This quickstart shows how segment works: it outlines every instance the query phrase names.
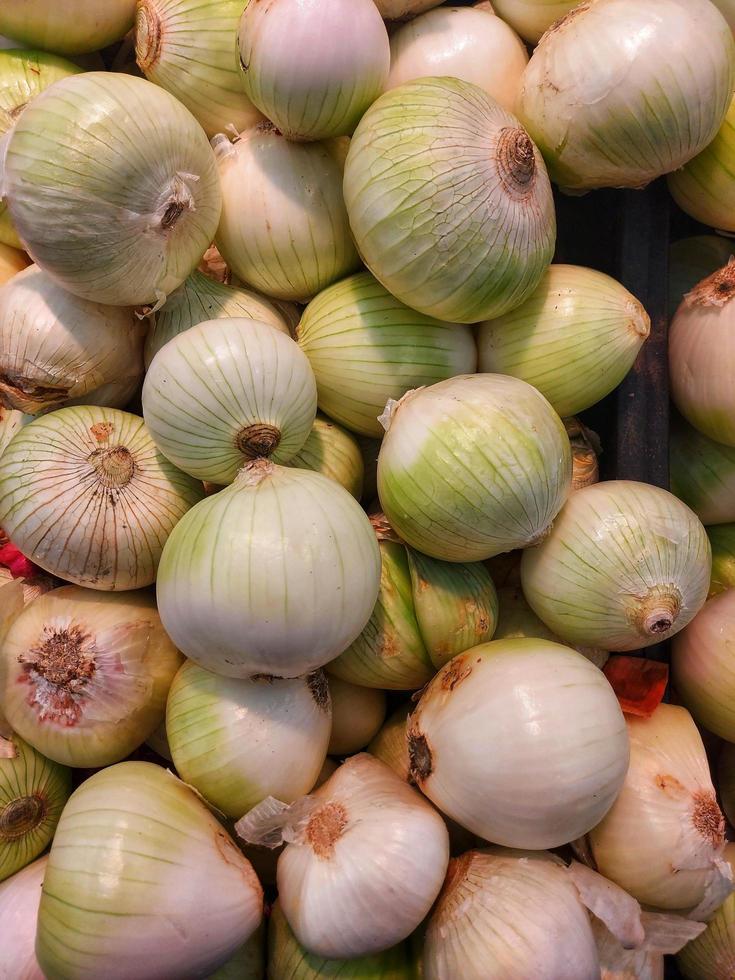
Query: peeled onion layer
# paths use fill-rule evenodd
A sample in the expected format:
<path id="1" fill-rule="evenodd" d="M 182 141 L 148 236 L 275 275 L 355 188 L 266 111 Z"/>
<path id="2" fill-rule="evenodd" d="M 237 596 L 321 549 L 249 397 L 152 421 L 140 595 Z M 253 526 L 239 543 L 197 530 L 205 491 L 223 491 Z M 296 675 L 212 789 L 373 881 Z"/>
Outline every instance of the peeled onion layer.
<path id="1" fill-rule="evenodd" d="M 330 755 L 341 756 L 348 755 L 362 749 L 372 740 L 383 724 L 386 714 L 386 697 L 384 691 L 347 682 L 336 676 L 330 674 L 328 681 L 332 704 L 332 727 L 327 751 Z"/>
<path id="2" fill-rule="evenodd" d="M 214 237 L 219 219 L 221 198 L 214 155 L 203 131 L 189 111 L 164 90 L 143 79 L 119 73 L 89 72 L 64 79 L 37 97 L 16 122 L 7 147 L 2 189 L 14 224 L 31 257 L 65 289 L 90 301 L 122 306 L 159 304 L 190 275 Z"/>
<path id="3" fill-rule="evenodd" d="M 670 468 L 672 492 L 689 506 L 705 525 L 715 525 L 735 521 L 735 447 L 715 442 L 684 422 L 672 425 L 670 445 Z"/>
<path id="4" fill-rule="evenodd" d="M 698 154 L 715 137 L 729 106 L 735 79 L 735 42 L 726 21 L 708 0 L 663 0 L 653 5 L 631 0 L 603 0 L 574 8 L 541 39 L 524 74 L 518 106 L 519 117 L 542 152 L 553 181 L 565 188 L 581 192 L 600 187 L 643 187 L 657 177 L 680 168 Z M 663 50 L 670 54 L 663 67 Z"/>
<path id="5" fill-rule="evenodd" d="M 566 642 L 616 651 L 636 650 L 674 635 L 691 621 L 706 600 L 711 567 L 711 551 L 705 530 L 693 512 L 673 495 L 657 487 L 631 481 L 605 481 L 572 493 L 549 533 L 539 544 L 524 551 L 521 566 L 523 593 L 535 613 Z"/>
<path id="6" fill-rule="evenodd" d="M 124 762 L 95 773 L 76 790 L 63 812 L 49 857 L 39 912 L 36 954 L 45 976 L 74 976 L 84 980 L 103 976 L 118 980 L 142 975 L 151 980 L 167 980 L 172 976 L 186 980 L 206 976 L 225 963 L 256 929 L 262 917 L 262 889 L 252 868 L 226 832 L 192 790 L 166 770 L 147 762 Z"/>
<path id="7" fill-rule="evenodd" d="M 127 590 L 152 585 L 165 540 L 181 517 L 204 495 L 202 485 L 170 464 L 157 449 L 142 419 L 129 413 L 102 407 L 74 406 L 42 416 L 21 428 L 4 451 L 0 473 L 0 524 L 19 550 L 46 571 L 87 588 L 106 590 Z"/>
<path id="8" fill-rule="evenodd" d="M 493 0 L 492 4 L 496 14 L 510 25 L 525 41 L 535 44 L 539 41 L 544 33 L 578 4 L 579 0 Z"/>
<path id="9" fill-rule="evenodd" d="M 735 524 L 721 524 L 706 529 L 712 550 L 712 569 L 709 593 L 709 597 L 716 595 L 730 588 L 735 587 Z"/>
<path id="10" fill-rule="evenodd" d="M 501 315 L 521 304 L 536 288 L 553 255 L 556 229 L 551 188 L 541 155 L 519 122 L 477 86 L 455 78 L 433 78 L 407 83 L 382 95 L 365 114 L 352 138 L 345 168 L 344 193 L 352 231 L 363 260 L 373 274 L 398 299 L 425 314 L 451 321 L 470 323 Z"/>
<path id="11" fill-rule="evenodd" d="M 94 52 L 122 38 L 133 25 L 135 13 L 135 0 L 40 0 L 25 0 L 22 4 L 3 4 L 0 13 L 0 33 L 28 45 L 68 55 L 73 55 Z"/>
<path id="12" fill-rule="evenodd" d="M 17 873 L 9 880 L 0 884 L 0 917 L 5 935 L 3 945 L 3 960 L 0 975 L 4 980 L 44 980 L 35 956 L 35 940 L 38 909 L 47 861 L 45 855 Z"/>
<path id="13" fill-rule="evenodd" d="M 362 495 L 364 480 L 364 464 L 360 447 L 352 434 L 323 415 L 317 414 L 308 437 L 301 449 L 289 462 L 290 466 L 313 470 L 326 476 L 339 483 L 359 501 Z"/>
<path id="14" fill-rule="evenodd" d="M 671 245 L 669 251 L 669 316 L 673 317 L 684 296 L 702 280 L 726 265 L 735 252 L 731 239 L 715 235 L 702 235 L 680 239 Z"/>
<path id="15" fill-rule="evenodd" d="M 542 393 L 561 416 L 570 416 L 591 407 L 616 387 L 629 371 L 650 331 L 650 318 L 639 301 L 617 281 L 600 272 L 579 266 L 552 264 L 545 272 L 537 288 L 524 303 L 502 316 L 482 323 L 478 333 L 479 368 L 484 372 L 511 375 L 532 384 Z"/>
<path id="16" fill-rule="evenodd" d="M 569 494 L 571 478 L 571 451 L 564 425 L 543 396 L 525 382 L 505 376 L 480 374 L 461 376 L 406 395 L 397 405 L 389 405 L 386 415 L 387 429 L 378 460 L 378 489 L 383 510 L 400 537 L 413 548 L 432 557 L 455 562 L 479 561 L 530 544 L 549 527 Z"/>
<path id="17" fill-rule="evenodd" d="M 686 945 L 677 957 L 677 966 L 686 980 L 728 980 L 735 970 L 735 895 L 731 894 L 723 902 L 709 921 L 705 931 Z M 724 848 L 724 857 L 735 874 L 735 844 L 729 843 Z"/>
<path id="18" fill-rule="evenodd" d="M 413 388 L 428 385 L 455 375 L 474 372 L 477 362 L 476 346 L 469 327 L 442 321 L 415 311 L 396 299 L 367 271 L 346 278 L 319 293 L 306 308 L 297 330 L 297 340 L 308 357 L 316 378 L 320 408 L 337 421 L 359 434 L 376 437 L 384 434 L 379 418 L 390 398 L 397 399 Z"/>

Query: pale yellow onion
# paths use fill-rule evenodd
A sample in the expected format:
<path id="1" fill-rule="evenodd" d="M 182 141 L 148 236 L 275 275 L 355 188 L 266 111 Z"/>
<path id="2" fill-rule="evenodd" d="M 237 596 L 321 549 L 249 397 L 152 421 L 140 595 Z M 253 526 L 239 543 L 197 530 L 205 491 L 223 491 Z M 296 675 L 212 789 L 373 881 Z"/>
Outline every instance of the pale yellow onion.
<path id="1" fill-rule="evenodd" d="M 600 440 L 597 434 L 582 423 L 577 418 L 571 417 L 563 420 L 569 437 L 572 453 L 572 490 L 577 490 L 589 485 L 599 482 L 599 465 L 598 458 L 602 451 Z"/>
<path id="2" fill-rule="evenodd" d="M 735 895 L 729 895 L 709 920 L 706 930 L 684 947 L 677 957 L 677 966 L 686 980 L 730 980 L 735 972 Z M 725 846 L 724 857 L 735 874 L 735 844 L 729 843 Z"/>
<path id="3" fill-rule="evenodd" d="M 328 680 L 332 706 L 332 727 L 327 751 L 331 755 L 342 756 L 357 752 L 368 744 L 381 727 L 386 715 L 386 698 L 383 691 L 352 684 L 331 675 Z"/>
<path id="4" fill-rule="evenodd" d="M 8 409 L 0 405 L 0 455 L 2 455 L 10 441 L 18 430 L 33 420 L 33 416 L 24 413 L 17 410 Z"/>
<path id="5" fill-rule="evenodd" d="M 717 755 L 716 776 L 716 782 L 723 811 L 731 826 L 735 826 L 735 747 L 734 743 L 723 742 Z"/>
<path id="6" fill-rule="evenodd" d="M 45 980 L 35 956 L 35 942 L 38 908 L 40 902 L 42 885 L 48 858 L 44 855 L 0 885 L 0 920 L 3 925 L 3 952 L 0 964 L 0 980 Z"/>
<path id="7" fill-rule="evenodd" d="M 383 17 L 387 20 L 399 20 L 408 19 L 431 8 L 438 6 L 444 0 L 375 0 L 375 4 Z"/>
<path id="8" fill-rule="evenodd" d="M 412 705 L 401 705 L 388 717 L 368 745 L 366 751 L 387 765 L 398 775 L 408 783 L 410 777 L 409 771 L 410 765 L 406 727 Z"/>
<path id="9" fill-rule="evenodd" d="M 716 595 L 730 588 L 735 587 L 735 523 L 712 526 L 706 530 L 712 549 L 712 570 L 709 593 L 709 597 Z"/>
<path id="10" fill-rule="evenodd" d="M 82 406 L 65 408 L 36 419 L 18 431 L 4 453 L 0 477 L 0 523 L 18 549 L 45 570 L 80 585 L 103 590 L 128 590 L 152 584 L 164 544 L 179 519 L 204 495 L 202 485 L 171 465 L 156 448 L 141 418 L 115 409 Z"/>
<path id="11" fill-rule="evenodd" d="M 688 505 L 706 526 L 735 521 L 735 447 L 716 442 L 678 418 L 674 418 L 671 425 L 669 455 L 671 488 L 673 493 Z"/>
<path id="12" fill-rule="evenodd" d="M 702 280 L 725 265 L 735 252 L 732 241 L 724 236 L 710 234 L 685 238 L 674 242 L 669 248 L 669 314 L 672 318 L 684 296 Z"/>
<path id="13" fill-rule="evenodd" d="M 4 284 L 24 269 L 30 264 L 30 260 L 26 253 L 15 247 L 0 242 L 0 284 Z"/>
<path id="14" fill-rule="evenodd" d="M 493 6 L 497 15 L 507 21 L 524 39 L 532 44 L 536 44 L 547 30 L 556 22 L 565 16 L 568 12 L 579 4 L 580 0 L 493 0 Z"/>
<path id="15" fill-rule="evenodd" d="M 288 465 L 313 470 L 322 474 L 338 482 L 358 500 L 362 497 L 364 478 L 364 464 L 359 444 L 351 433 L 323 415 L 317 414 L 309 434 L 301 450 L 290 460 Z"/>
<path id="16" fill-rule="evenodd" d="M 23 0 L 22 3 L 3 4 L 0 14 L 0 33 L 19 41 L 64 54 L 79 54 L 96 51 L 123 37 L 133 24 L 135 9 L 135 0 L 78 0 Z"/>
<path id="17" fill-rule="evenodd" d="M 0 287 L 0 399 L 9 407 L 32 415 L 70 403 L 122 407 L 130 401 L 143 377 L 143 328 L 131 309 L 94 303 L 67 292 L 37 266 L 33 265 Z"/>

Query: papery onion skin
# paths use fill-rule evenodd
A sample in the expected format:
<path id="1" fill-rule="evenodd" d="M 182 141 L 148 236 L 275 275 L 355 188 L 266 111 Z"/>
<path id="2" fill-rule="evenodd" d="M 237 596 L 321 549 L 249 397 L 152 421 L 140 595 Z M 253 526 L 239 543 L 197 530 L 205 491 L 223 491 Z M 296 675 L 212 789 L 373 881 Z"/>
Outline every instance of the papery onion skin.
<path id="1" fill-rule="evenodd" d="M 708 591 L 712 554 L 704 528 L 690 509 L 666 490 L 633 481 L 605 481 L 574 492 L 556 519 L 550 533 L 539 544 L 523 552 L 521 572 L 524 595 L 536 614 L 566 642 L 616 651 L 634 650 L 667 639 L 687 625 L 703 605 Z"/>
<path id="2" fill-rule="evenodd" d="M 288 463 L 292 466 L 314 470 L 338 482 L 358 500 L 362 498 L 364 480 L 364 464 L 359 445 L 352 434 L 325 416 L 317 413 L 310 433 L 301 449 Z"/>
<path id="3" fill-rule="evenodd" d="M 687 944 L 677 956 L 676 964 L 685 980 L 729 980 L 735 972 L 735 895 L 729 895 L 709 921 L 705 932 Z M 725 846 L 724 856 L 735 873 L 735 844 L 730 843 Z"/>
<path id="4" fill-rule="evenodd" d="M 735 75 L 735 42 L 724 19 L 708 0 L 662 0 L 654 5 L 640 3 L 636 0 L 602 0 L 578 6 L 549 30 L 536 49 L 523 78 L 518 114 L 543 154 L 553 180 L 565 188 L 583 191 L 598 187 L 643 187 L 649 182 L 686 164 L 715 137 L 730 103 Z M 668 50 L 666 83 L 661 82 L 660 52 Z"/>
<path id="5" fill-rule="evenodd" d="M 532 384 L 542 393 L 561 416 L 570 416 L 589 408 L 615 388 L 627 374 L 650 332 L 650 318 L 639 301 L 617 281 L 598 271 L 574 265 L 552 264 L 545 272 L 537 288 L 523 304 L 503 316 L 481 323 L 478 333 L 479 371 L 511 375 Z"/>
<path id="6" fill-rule="evenodd" d="M 119 73 L 89 72 L 63 79 L 37 97 L 16 122 L 6 151 L 3 188 L 12 220 L 31 257 L 64 288 L 91 301 L 123 306 L 160 304 L 193 270 L 214 236 L 219 221 L 221 198 L 214 155 L 205 135 L 192 115 L 168 93 L 148 81 Z M 74 172 L 73 186 L 68 184 L 68 171 Z"/>
<path id="7" fill-rule="evenodd" d="M 594 431 L 588 428 L 575 417 L 563 419 L 570 442 L 572 453 L 572 490 L 577 490 L 595 483 L 599 482 L 599 465 L 598 458 L 602 451 L 600 439 Z"/>
<path id="8" fill-rule="evenodd" d="M 88 588 L 107 590 L 127 590 L 152 585 L 165 541 L 180 518 L 204 495 L 202 485 L 170 464 L 156 448 L 141 418 L 115 409 L 83 406 L 64 408 L 37 419 L 19 431 L 4 452 L 0 484 L 0 524 L 20 551 L 48 572 Z"/>
<path id="9" fill-rule="evenodd" d="M 672 425 L 670 441 L 670 471 L 672 492 L 689 506 L 705 525 L 716 525 L 735 521 L 735 447 L 716 442 L 684 422 L 678 420 Z"/>
<path id="10" fill-rule="evenodd" d="M 13 757 L 0 756 L 0 881 L 5 880 L 31 862 L 43 852 L 53 837 L 62 811 L 71 793 L 71 770 L 46 758 L 18 735 L 12 732 L 9 739 L 11 752 L 15 753 Z M 8 742 L 0 735 L 0 745 Z"/>
<path id="11" fill-rule="evenodd" d="M 148 980 L 189 979 L 208 975 L 220 966 L 251 936 L 262 917 L 262 889 L 252 868 L 220 824 L 189 788 L 164 769 L 146 762 L 124 762 L 94 774 L 77 789 L 64 810 L 51 850 L 40 904 L 36 951 L 40 965 L 46 977 L 107 978 L 118 980 L 144 975 Z"/>
<path id="12" fill-rule="evenodd" d="M 578 5 L 579 0 L 493 0 L 493 6 L 496 14 L 504 20 L 528 42 L 536 44 L 550 27 L 562 18 L 572 9 Z"/>
<path id="13" fill-rule="evenodd" d="M 406 782 L 410 782 L 410 764 L 406 728 L 412 705 L 402 705 L 397 708 L 385 721 L 380 729 L 370 742 L 366 750 L 388 766 Z"/>
<path id="14" fill-rule="evenodd" d="M 353 136 L 345 168 L 344 193 L 352 231 L 365 264 L 389 291 L 408 306 L 440 319 L 468 323 L 501 315 L 519 305 L 533 292 L 553 255 L 556 226 L 550 185 L 541 155 L 519 122 L 476 85 L 453 78 L 432 78 L 407 83 L 382 95 L 366 113 Z"/>
<path id="15" fill-rule="evenodd" d="M 133 24 L 135 12 L 135 0 L 106 0 L 102 3 L 97 0 L 25 0 L 21 3 L 3 4 L 0 13 L 0 33 L 24 43 L 63 54 L 72 55 L 94 52 L 123 37 Z"/>
<path id="16" fill-rule="evenodd" d="M 34 949 L 38 908 L 47 861 L 46 855 L 16 873 L 13 877 L 0 885 L 0 916 L 5 934 L 3 945 L 3 960 L 0 964 L 0 980 L 45 980 L 37 962 Z"/>
<path id="17" fill-rule="evenodd" d="M 386 699 L 384 691 L 350 683 L 335 676 L 329 676 L 328 680 L 332 703 L 332 728 L 327 751 L 330 755 L 343 756 L 357 752 L 368 744 L 382 726 L 386 715 Z"/>
<path id="18" fill-rule="evenodd" d="M 452 659 L 427 686 L 407 725 L 412 779 L 441 811 L 480 837 L 508 846 L 541 849 L 567 843 L 593 827 L 611 807 L 622 784 L 628 762 L 628 740 L 624 719 L 616 698 L 604 675 L 582 655 L 558 644 L 540 639 L 507 639 L 478 646 Z M 521 698 L 513 692 L 522 688 L 525 693 Z M 514 732 L 512 741 L 501 733 Z"/>
<path id="19" fill-rule="evenodd" d="M 671 245 L 669 251 L 669 316 L 673 317 L 685 295 L 701 281 L 727 264 L 735 252 L 731 239 L 716 235 L 701 235 L 678 240 Z"/>
<path id="20" fill-rule="evenodd" d="M 379 590 L 380 560 L 377 542 L 367 517 L 351 495 L 334 481 L 315 472 L 280 467 L 263 460 L 246 465 L 234 485 L 204 500 L 178 524 L 164 551 L 157 583 L 159 610 L 168 633 L 184 654 L 205 668 L 227 676 L 244 677 L 259 673 L 296 677 L 323 665 L 349 645 L 368 620 Z"/>
<path id="21" fill-rule="evenodd" d="M 394 529 L 412 548 L 444 561 L 465 562 L 483 560 L 512 549 L 527 546 L 546 530 L 569 494 L 571 482 L 571 451 L 564 425 L 541 394 L 523 381 L 498 375 L 464 375 L 409 394 L 393 409 L 378 460 L 378 489 L 382 507 Z"/>
<path id="22" fill-rule="evenodd" d="M 708 528 L 707 532 L 712 550 L 712 570 L 709 593 L 709 597 L 716 595 L 730 588 L 735 588 L 735 524 L 723 524 Z"/>

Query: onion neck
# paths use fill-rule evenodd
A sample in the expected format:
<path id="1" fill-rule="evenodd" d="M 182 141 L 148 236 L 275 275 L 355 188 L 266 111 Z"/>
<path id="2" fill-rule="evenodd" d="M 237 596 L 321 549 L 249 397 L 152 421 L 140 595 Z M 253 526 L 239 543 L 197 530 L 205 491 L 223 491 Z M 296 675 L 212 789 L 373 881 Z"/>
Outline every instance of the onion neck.
<path id="1" fill-rule="evenodd" d="M 632 623 L 640 634 L 647 639 L 656 638 L 663 638 L 673 627 L 681 611 L 682 605 L 682 594 L 674 584 L 653 586 L 646 595 L 636 601 L 632 611 Z"/>
<path id="2" fill-rule="evenodd" d="M 235 445 L 238 451 L 249 461 L 270 456 L 277 448 L 281 439 L 281 433 L 276 427 L 263 423 L 257 423 L 241 428 L 235 438 Z"/>
<path id="3" fill-rule="evenodd" d="M 149 0 L 138 0 L 135 29 L 136 51 L 136 61 L 141 70 L 147 74 L 155 67 L 160 57 L 162 42 L 162 29 L 161 20 L 156 10 L 152 8 Z"/>
<path id="4" fill-rule="evenodd" d="M 533 143 L 527 133 L 521 128 L 506 127 L 501 130 L 498 137 L 496 152 L 498 174 L 507 193 L 516 200 L 525 201 L 531 197 L 536 181 L 537 168 Z"/>
<path id="5" fill-rule="evenodd" d="M 109 489 L 121 489 L 130 483 L 135 473 L 135 462 L 130 451 L 123 446 L 96 449 L 89 455 L 88 460 L 92 466 L 101 484 Z"/>
<path id="6" fill-rule="evenodd" d="M 725 824 L 724 817 L 718 805 L 715 797 L 711 792 L 699 791 L 693 794 L 692 824 L 699 835 L 703 838 L 716 850 L 725 843 Z"/>
<path id="7" fill-rule="evenodd" d="M 685 297 L 686 303 L 691 306 L 722 307 L 735 297 L 735 258 L 731 258 L 726 265 L 698 283 Z"/>
<path id="8" fill-rule="evenodd" d="M 248 487 L 257 487 L 268 477 L 272 475 L 275 471 L 275 465 L 267 459 L 263 458 L 259 458 L 245 464 L 238 472 L 234 482 L 233 486 Z"/>
<path id="9" fill-rule="evenodd" d="M 43 821 L 47 812 L 47 806 L 45 801 L 41 796 L 34 795 L 16 798 L 5 805 L 0 812 L 0 841 L 9 842 L 19 840 L 37 828 Z"/>
<path id="10" fill-rule="evenodd" d="M 171 179 L 162 196 L 161 202 L 156 212 L 156 220 L 160 234 L 167 234 L 171 232 L 186 213 L 196 210 L 194 197 L 186 180 L 195 180 L 194 175 L 176 173 Z"/>

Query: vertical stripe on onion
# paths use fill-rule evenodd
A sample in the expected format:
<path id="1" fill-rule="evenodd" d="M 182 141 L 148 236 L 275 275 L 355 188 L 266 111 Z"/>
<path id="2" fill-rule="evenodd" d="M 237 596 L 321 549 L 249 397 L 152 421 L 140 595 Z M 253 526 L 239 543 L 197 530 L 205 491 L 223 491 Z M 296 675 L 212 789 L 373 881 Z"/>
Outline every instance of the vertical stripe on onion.
<path id="1" fill-rule="evenodd" d="M 527 546 L 547 530 L 571 490 L 571 451 L 564 425 L 543 396 L 528 383 L 509 377 L 483 374 L 460 376 L 408 394 L 396 405 L 390 403 L 385 415 L 387 432 L 379 452 L 378 487 L 382 507 L 395 530 L 411 547 L 435 558 L 461 562 L 482 560 L 512 549 Z"/>
<path id="2" fill-rule="evenodd" d="M 493 7 L 497 15 L 508 23 L 527 41 L 535 45 L 546 31 L 556 22 L 562 18 L 573 8 L 578 5 L 579 0 L 493 0 Z"/>
<path id="3" fill-rule="evenodd" d="M 204 495 L 201 485 L 169 463 L 158 450 L 140 417 L 114 409 L 82 406 L 64 408 L 35 420 L 18 431 L 4 453 L 0 485 L 0 524 L 23 554 L 54 575 L 94 589 L 123 590 L 146 586 L 153 583 L 164 543 L 179 519 Z"/>
<path id="4" fill-rule="evenodd" d="M 572 454 L 572 490 L 578 490 L 595 483 L 599 482 L 599 465 L 598 458 L 602 451 L 602 447 L 598 435 L 592 430 L 586 427 L 579 419 L 572 417 L 563 420 L 569 437 Z"/>
<path id="5" fill-rule="evenodd" d="M 633 481 L 607 481 L 573 492 L 545 539 L 523 553 L 521 570 L 524 594 L 535 613 L 566 642 L 619 651 L 633 650 L 662 641 L 678 632 L 696 615 L 706 599 L 711 567 L 711 551 L 705 530 L 691 509 L 665 490 Z"/>
<path id="6" fill-rule="evenodd" d="M 15 874 L 12 878 L 0 884 L 0 920 L 3 924 L 4 937 L 2 962 L 0 966 L 0 980 L 45 980 L 37 961 L 35 953 L 35 942 L 38 910 L 47 861 L 47 857 L 42 857 Z"/>
<path id="7" fill-rule="evenodd" d="M 16 122 L 6 149 L 3 190 L 15 227 L 33 259 L 65 288 L 86 299 L 111 305 L 160 304 L 193 271 L 215 234 L 222 204 L 214 155 L 203 131 L 188 110 L 168 93 L 145 80 L 118 73 L 90 72 L 61 80 L 36 98 Z"/>
<path id="8" fill-rule="evenodd" d="M 345 169 L 344 192 L 352 230 L 364 262 L 388 290 L 406 304 L 426 314 L 453 321 L 471 323 L 502 314 L 521 304 L 534 290 L 553 255 L 555 238 L 555 215 L 549 181 L 541 155 L 517 119 L 474 84 L 451 78 L 432 78 L 408 83 L 384 94 L 364 115 L 352 140 Z"/>
<path id="9" fill-rule="evenodd" d="M 712 550 L 712 570 L 710 583 L 709 596 L 716 595 L 730 588 L 735 588 L 735 523 L 714 526 L 706 529 Z"/>
<path id="10" fill-rule="evenodd" d="M 689 506 L 706 526 L 735 521 L 735 446 L 717 443 L 679 419 L 672 426 L 670 445 L 670 471 L 672 492 Z"/>
<path id="11" fill-rule="evenodd" d="M 410 779 L 410 763 L 408 751 L 407 730 L 407 723 L 411 708 L 411 704 L 399 706 L 385 721 L 377 733 L 370 742 L 366 751 L 387 765 L 407 783 Z"/>
<path id="12" fill-rule="evenodd" d="M 358 751 L 366 746 L 381 728 L 386 716 L 386 699 L 384 691 L 350 683 L 335 676 L 329 676 L 329 684 L 332 706 L 332 725 L 328 748 L 329 755 L 344 756 Z"/>
<path id="13" fill-rule="evenodd" d="M 715 235 L 701 235 L 678 240 L 671 245 L 669 251 L 669 316 L 673 317 L 684 296 L 702 280 L 726 265 L 735 252 L 731 239 Z"/>
<path id="14" fill-rule="evenodd" d="M 310 432 L 302 448 L 289 462 L 290 466 L 313 470 L 326 476 L 339 483 L 358 500 L 362 497 L 364 480 L 364 464 L 360 447 L 352 434 L 323 415 L 317 414 Z"/>
<path id="15" fill-rule="evenodd" d="M 71 55 L 95 52 L 122 38 L 133 25 L 135 10 L 135 0 L 25 0 L 22 4 L 3 4 L 0 13 L 0 33 L 29 45 Z"/>
<path id="16" fill-rule="evenodd" d="M 735 972 L 735 895 L 730 894 L 710 919 L 704 932 L 687 944 L 677 957 L 677 966 L 685 980 L 729 980 Z M 735 874 L 735 844 L 730 843 L 725 846 L 724 857 Z"/>

